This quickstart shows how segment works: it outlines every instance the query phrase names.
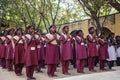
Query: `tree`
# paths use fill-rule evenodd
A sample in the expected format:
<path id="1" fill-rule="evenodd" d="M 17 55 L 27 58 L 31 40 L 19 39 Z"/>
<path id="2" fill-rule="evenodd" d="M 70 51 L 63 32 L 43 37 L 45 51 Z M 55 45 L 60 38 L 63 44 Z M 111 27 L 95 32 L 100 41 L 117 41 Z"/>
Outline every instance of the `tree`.
<path id="1" fill-rule="evenodd" d="M 107 5 L 105 0 L 96 0 L 98 1 L 94 0 L 78 0 L 80 4 L 80 6 L 81 4 L 86 15 L 90 16 L 95 22 L 96 25 L 95 26 L 97 30 L 98 33 L 101 32 L 101 27 L 104 25 L 100 24 L 100 17 L 102 13 L 103 15 L 104 10 L 108 12 L 108 15 L 110 13 L 111 9 L 112 8 Z M 104 20 L 104 22 L 105 22 L 105 21 Z"/>
<path id="2" fill-rule="evenodd" d="M 110 5 L 118 11 L 120 12 L 120 0 L 106 0 Z"/>

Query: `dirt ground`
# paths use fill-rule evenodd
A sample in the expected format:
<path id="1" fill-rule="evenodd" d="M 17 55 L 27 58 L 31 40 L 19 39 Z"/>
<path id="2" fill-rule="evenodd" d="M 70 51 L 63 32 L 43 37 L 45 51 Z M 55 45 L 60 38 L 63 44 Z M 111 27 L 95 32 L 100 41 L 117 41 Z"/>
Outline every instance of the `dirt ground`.
<path id="1" fill-rule="evenodd" d="M 75 67 L 74 69 L 71 65 L 69 68 L 69 73 L 72 73 L 70 75 L 66 75 L 62 74 L 62 72 L 61 67 L 58 67 L 56 72 L 54 73 L 58 76 L 57 77 L 53 77 L 53 78 L 47 76 L 47 69 L 42 69 L 43 73 L 36 73 L 35 71 L 34 77 L 36 77 L 36 80 L 52 80 L 56 79 L 69 77 L 74 76 L 78 76 L 79 75 L 80 76 L 90 74 L 91 74 L 95 73 L 93 74 L 97 73 L 108 72 L 113 70 L 103 71 L 99 70 L 99 67 L 95 67 L 95 70 L 96 68 L 97 72 L 90 72 L 87 67 L 84 69 L 85 74 L 84 72 L 84 74 L 80 73 L 77 73 Z M 22 73 L 24 74 L 21 76 L 16 76 L 14 72 L 10 72 L 5 69 L 2 69 L 0 66 L 0 80 L 27 80 L 25 70 L 25 68 L 24 68 Z M 120 70 L 120 67 L 117 67 L 117 66 L 112 69 L 116 70 Z"/>

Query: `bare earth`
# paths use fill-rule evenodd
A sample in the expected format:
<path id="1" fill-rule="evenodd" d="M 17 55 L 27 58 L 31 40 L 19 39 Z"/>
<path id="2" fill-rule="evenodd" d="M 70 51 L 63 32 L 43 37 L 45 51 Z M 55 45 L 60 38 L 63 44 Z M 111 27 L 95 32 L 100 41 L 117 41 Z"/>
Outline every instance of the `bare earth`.
<path id="1" fill-rule="evenodd" d="M 36 80 L 74 80 L 75 76 L 76 77 L 77 77 L 81 76 L 79 77 L 85 76 L 86 78 L 86 75 L 91 74 L 89 75 L 93 74 L 104 73 L 106 74 L 106 72 L 114 72 L 119 71 L 120 73 L 120 67 L 116 67 L 112 68 L 116 71 L 111 71 L 113 70 L 109 71 L 111 70 L 105 71 L 101 71 L 100 72 L 99 67 L 95 67 L 95 70 L 96 68 L 97 72 L 91 72 L 87 69 L 89 68 L 85 68 L 84 72 L 86 72 L 84 74 L 78 73 L 76 72 L 76 68 L 75 70 L 71 65 L 70 68 L 69 73 L 71 73 L 71 75 L 63 75 L 61 71 L 61 67 L 58 67 L 56 73 L 54 73 L 58 76 L 57 77 L 53 77 L 53 78 L 47 76 L 47 70 L 46 69 L 42 69 L 43 73 L 36 73 L 35 72 L 34 77 L 36 77 Z M 9 72 L 5 69 L 2 69 L 0 66 L 0 80 L 28 80 L 26 79 L 25 68 L 23 70 L 23 76 L 16 76 L 14 72 Z M 89 79 L 84 79 L 83 77 L 83 79 L 82 78 L 80 79 L 84 80 L 82 79 L 87 80 Z M 116 79 L 113 80 L 118 80 L 116 76 Z M 112 76 L 115 74 L 111 74 Z M 94 79 L 95 80 L 97 80 L 99 80 L 98 79 Z M 100 80 L 104 80 L 103 79 L 99 79 Z M 97 75 L 92 75 L 95 76 Z M 72 78 L 73 76 L 74 78 Z M 92 80 L 94 80 L 92 79 L 90 79 Z M 64 79 L 65 78 L 67 79 Z"/>

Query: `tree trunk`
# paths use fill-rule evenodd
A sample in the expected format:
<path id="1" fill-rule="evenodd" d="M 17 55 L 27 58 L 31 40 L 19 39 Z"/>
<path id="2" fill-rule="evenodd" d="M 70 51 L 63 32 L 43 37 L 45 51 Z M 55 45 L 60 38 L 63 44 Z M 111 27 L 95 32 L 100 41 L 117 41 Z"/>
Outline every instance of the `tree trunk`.
<path id="1" fill-rule="evenodd" d="M 92 19 L 94 19 L 96 24 L 97 33 L 98 35 L 101 31 L 101 27 L 100 22 L 98 17 L 94 18 Z"/>

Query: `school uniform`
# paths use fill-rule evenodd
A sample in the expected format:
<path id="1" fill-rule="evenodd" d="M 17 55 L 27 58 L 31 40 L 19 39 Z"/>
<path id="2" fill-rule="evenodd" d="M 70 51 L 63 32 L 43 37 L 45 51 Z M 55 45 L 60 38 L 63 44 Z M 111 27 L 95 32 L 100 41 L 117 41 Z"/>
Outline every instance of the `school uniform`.
<path id="1" fill-rule="evenodd" d="M 63 74 L 68 74 L 68 72 L 69 62 L 73 59 L 72 50 L 72 42 L 71 44 L 72 40 L 70 39 L 67 40 L 67 41 L 61 44 L 62 53 L 61 54 L 62 66 L 62 70 Z M 67 39 L 67 35 L 66 34 L 62 34 L 60 38 L 61 41 L 65 41 Z"/>
<path id="2" fill-rule="evenodd" d="M 24 66 L 24 63 L 25 63 L 25 46 L 24 46 L 24 41 L 23 40 L 25 40 L 25 37 L 23 35 L 22 38 L 23 40 L 19 40 L 20 38 L 19 36 L 16 35 L 16 36 L 13 37 L 13 41 L 14 41 L 14 69 L 15 69 L 15 72 L 18 75 L 22 73 L 22 70 Z M 19 42 L 18 43 L 16 43 L 19 40 Z M 16 44 L 15 43 L 16 43 Z"/>
<path id="3" fill-rule="evenodd" d="M 87 37 L 88 47 L 88 64 L 90 72 L 92 70 L 94 70 L 94 66 L 95 60 L 98 55 L 98 53 L 96 45 L 96 41 L 95 40 L 91 34 L 90 33 Z"/>
<path id="4" fill-rule="evenodd" d="M 40 37 L 39 37 L 37 45 L 37 53 L 38 61 L 38 65 L 37 70 L 40 71 L 41 71 L 41 69 L 45 59 L 45 55 L 44 46 L 44 42 L 45 40 L 42 36 L 40 40 Z"/>
<path id="5" fill-rule="evenodd" d="M 73 57 L 72 64 L 75 69 L 76 67 L 76 55 L 75 42 L 75 37 L 72 38 L 73 42 L 73 47 L 72 45 L 73 51 Z"/>
<path id="6" fill-rule="evenodd" d="M 37 59 L 37 39 L 38 39 L 38 35 L 35 35 L 35 38 L 34 39 L 32 39 L 32 36 L 30 34 L 27 34 L 25 35 L 26 42 L 29 42 L 31 40 L 31 42 L 27 44 L 25 49 L 25 65 L 26 65 L 26 74 L 28 78 L 32 78 L 33 76 L 34 71 L 36 68 L 38 64 L 38 59 Z M 32 39 L 32 40 L 31 39 Z"/>
<path id="7" fill-rule="evenodd" d="M 14 38 L 10 35 L 7 35 L 7 41 L 11 41 L 8 43 L 7 44 L 7 48 L 6 61 L 6 65 L 8 69 L 8 70 L 12 71 L 10 70 L 13 70 L 13 51 L 12 38 Z"/>
<path id="8" fill-rule="evenodd" d="M 0 51 L 2 47 L 2 40 L 0 36 Z M 1 66 L 1 50 L 0 52 L 0 68 Z"/>
<path id="9" fill-rule="evenodd" d="M 87 53 L 85 43 L 85 39 L 82 38 L 78 36 L 77 35 L 75 39 L 76 43 L 75 47 L 76 49 L 76 60 L 77 70 L 78 74 L 79 72 L 83 72 L 85 64 L 87 57 Z M 83 40 L 83 41 L 82 42 L 82 40 Z"/>
<path id="10" fill-rule="evenodd" d="M 45 64 L 47 64 L 47 68 L 48 66 L 47 70 L 47 74 L 50 76 L 54 76 L 56 74 L 54 74 L 56 70 L 56 68 L 59 63 L 59 46 L 57 45 L 59 45 L 56 40 L 51 41 L 53 42 L 47 43 L 46 47 L 46 51 Z M 46 40 L 52 40 L 54 38 L 53 34 L 49 33 L 47 34 L 46 35 Z M 61 38 L 60 37 L 57 33 L 56 36 L 57 34 L 57 39 Z"/>
<path id="11" fill-rule="evenodd" d="M 105 41 L 105 40 L 100 38 L 98 41 L 99 45 L 99 55 L 100 67 L 101 70 L 104 70 L 106 60 L 109 56 L 108 57 L 107 44 Z"/>
<path id="12" fill-rule="evenodd" d="M 7 37 L 3 36 L 0 38 L 2 39 L 1 52 L 1 64 L 2 68 L 6 68 L 6 60 L 7 48 Z"/>
<path id="13" fill-rule="evenodd" d="M 107 59 L 108 63 L 109 69 L 113 69 L 112 68 L 114 65 L 114 61 L 118 60 L 117 59 L 117 54 L 116 54 L 114 41 L 113 39 L 108 39 L 108 44 L 109 42 L 108 47 L 108 52 L 109 58 Z"/>
<path id="14" fill-rule="evenodd" d="M 116 62 L 117 66 L 120 66 L 120 40 L 116 40 L 116 48 L 117 60 Z"/>

